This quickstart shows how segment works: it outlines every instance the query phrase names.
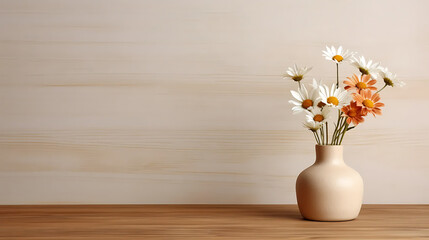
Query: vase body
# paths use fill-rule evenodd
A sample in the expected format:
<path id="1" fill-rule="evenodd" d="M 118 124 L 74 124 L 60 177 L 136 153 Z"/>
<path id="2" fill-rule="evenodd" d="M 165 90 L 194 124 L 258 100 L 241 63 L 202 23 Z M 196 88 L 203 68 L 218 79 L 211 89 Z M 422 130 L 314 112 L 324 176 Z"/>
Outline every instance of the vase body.
<path id="1" fill-rule="evenodd" d="M 343 147 L 340 145 L 316 145 L 316 160 L 314 164 L 300 173 L 297 179 L 296 186 L 297 201 L 301 214 L 305 219 L 321 221 L 345 221 L 355 219 L 358 215 L 361 209 L 363 194 L 363 181 L 359 173 L 345 164 L 343 158 Z"/>

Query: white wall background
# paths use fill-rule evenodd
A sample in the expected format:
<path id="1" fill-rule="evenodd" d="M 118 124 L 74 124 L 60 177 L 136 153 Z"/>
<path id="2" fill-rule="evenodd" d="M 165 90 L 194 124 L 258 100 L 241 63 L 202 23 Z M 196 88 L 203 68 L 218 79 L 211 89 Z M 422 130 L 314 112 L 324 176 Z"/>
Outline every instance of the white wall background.
<path id="1" fill-rule="evenodd" d="M 333 82 L 335 75 L 335 65 L 323 59 L 320 52 L 326 44 L 341 45 L 382 62 L 408 84 L 403 89 L 388 89 L 383 92 L 384 115 L 370 120 L 348 135 L 344 141 L 346 162 L 361 173 L 365 182 L 365 203 L 429 203 L 429 127 L 428 123 L 429 59 L 429 1 L 278 1 L 238 0 L 203 1 L 199 0 L 151 1 L 56 1 L 44 0 L 36 1 L 0 1 L 0 204 L 83 203 L 295 203 L 294 187 L 296 176 L 314 161 L 314 141 L 312 135 L 301 127 L 301 117 L 292 115 L 288 101 L 295 84 L 280 77 L 286 68 L 294 63 L 313 66 L 310 76 Z M 354 69 L 347 67 L 341 69 L 341 79 L 345 77 Z"/>

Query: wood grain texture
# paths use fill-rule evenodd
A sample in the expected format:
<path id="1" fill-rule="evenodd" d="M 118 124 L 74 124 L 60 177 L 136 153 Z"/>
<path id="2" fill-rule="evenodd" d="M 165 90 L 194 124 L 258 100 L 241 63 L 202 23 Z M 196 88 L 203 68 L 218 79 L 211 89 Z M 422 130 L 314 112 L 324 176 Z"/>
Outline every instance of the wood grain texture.
<path id="1" fill-rule="evenodd" d="M 306 82 L 313 77 L 329 82 L 335 79 L 334 65 L 320 55 L 326 44 L 342 45 L 383 63 L 408 84 L 403 89 L 387 89 L 382 95 L 385 105 L 383 116 L 369 120 L 345 138 L 345 161 L 363 175 L 365 183 L 364 202 L 369 203 L 429 203 L 429 160 L 429 128 L 425 109 L 429 101 L 429 76 L 425 65 L 429 61 L 428 2 L 420 1 L 276 1 L 238 0 L 204 1 L 196 0 L 58 1 L 42 0 L 38 1 L 0 0 L 0 204 L 101 203 L 295 203 L 294 187 L 296 176 L 314 161 L 314 149 L 312 135 L 302 128 L 302 116 L 292 116 L 288 100 L 295 83 L 281 79 L 283 71 L 294 63 L 314 66 Z M 343 79 L 354 69 L 343 64 L 340 72 Z"/>
<path id="2" fill-rule="evenodd" d="M 51 205 L 49 206 L 0 206 L 0 239 L 27 239 L 31 240 L 46 239 L 56 239 L 60 240 L 71 239 L 199 239 L 350 239 L 429 239 L 429 205 L 365 205 L 357 220 L 342 222 L 323 222 L 309 221 L 302 219 L 296 205 L 87 205 L 59 206 Z"/>

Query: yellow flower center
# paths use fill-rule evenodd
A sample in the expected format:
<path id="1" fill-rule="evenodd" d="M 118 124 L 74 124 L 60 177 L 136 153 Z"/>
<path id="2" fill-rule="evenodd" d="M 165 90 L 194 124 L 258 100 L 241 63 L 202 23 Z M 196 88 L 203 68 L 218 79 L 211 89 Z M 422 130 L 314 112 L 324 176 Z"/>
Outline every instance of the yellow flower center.
<path id="1" fill-rule="evenodd" d="M 319 114 L 318 114 L 314 116 L 313 119 L 313 120 L 318 122 L 322 122 L 324 119 L 323 115 Z"/>
<path id="2" fill-rule="evenodd" d="M 307 99 L 302 102 L 302 107 L 306 109 L 307 109 L 312 106 L 313 106 L 313 101 L 311 99 Z"/>
<path id="3" fill-rule="evenodd" d="M 366 89 L 367 88 L 367 84 L 363 82 L 358 82 L 356 85 L 357 88 L 362 89 Z"/>
<path id="4" fill-rule="evenodd" d="M 332 59 L 338 61 L 336 62 L 341 62 L 343 59 L 343 57 L 339 55 L 335 55 Z"/>
<path id="5" fill-rule="evenodd" d="M 332 104 L 336 106 L 338 106 L 339 102 L 339 101 L 336 97 L 332 96 L 331 96 L 327 98 L 327 102 L 330 104 Z"/>
<path id="6" fill-rule="evenodd" d="M 363 105 L 368 108 L 373 108 L 374 106 L 374 102 L 368 99 L 366 99 L 363 101 Z"/>
<path id="7" fill-rule="evenodd" d="M 304 78 L 303 77 L 302 75 L 297 75 L 299 76 L 294 76 L 291 78 L 295 81 L 300 81 Z"/>

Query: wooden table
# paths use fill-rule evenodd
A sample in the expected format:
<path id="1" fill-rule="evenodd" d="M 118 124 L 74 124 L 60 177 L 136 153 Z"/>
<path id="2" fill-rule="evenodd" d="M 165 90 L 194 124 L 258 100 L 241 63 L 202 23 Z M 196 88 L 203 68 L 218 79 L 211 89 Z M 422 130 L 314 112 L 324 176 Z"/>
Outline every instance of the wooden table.
<path id="1" fill-rule="evenodd" d="M 113 239 L 429 239 L 429 205 L 364 205 L 359 218 L 353 221 L 341 222 L 319 222 L 302 220 L 296 205 L 45 205 L 43 206 L 0 206 L 0 239 L 12 240 L 17 239 L 102 239 L 106 240 Z"/>

